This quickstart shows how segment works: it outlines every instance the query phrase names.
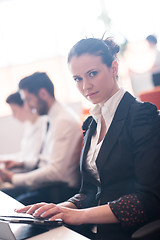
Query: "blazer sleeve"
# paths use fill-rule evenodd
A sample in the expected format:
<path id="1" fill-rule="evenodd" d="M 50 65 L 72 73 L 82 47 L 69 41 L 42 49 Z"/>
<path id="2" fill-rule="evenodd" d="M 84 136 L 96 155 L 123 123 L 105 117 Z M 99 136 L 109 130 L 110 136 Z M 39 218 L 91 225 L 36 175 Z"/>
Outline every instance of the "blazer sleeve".
<path id="1" fill-rule="evenodd" d="M 132 153 L 134 157 L 134 166 L 135 180 L 136 192 L 122 197 L 115 201 L 109 203 L 111 209 L 121 223 L 125 225 L 135 225 L 138 223 L 143 223 L 159 217 L 160 215 L 160 117 L 158 114 L 157 108 L 153 105 L 149 103 L 140 103 L 132 107 L 131 119 L 130 124 L 130 134 L 132 145 Z"/>
<path id="2" fill-rule="evenodd" d="M 99 190 L 98 192 L 99 188 L 93 183 L 92 184 L 93 179 L 89 178 L 87 174 L 84 172 L 83 171 L 82 184 L 79 193 L 74 196 L 67 201 L 74 203 L 73 204 L 79 209 L 81 209 L 95 206 L 98 204 Z"/>

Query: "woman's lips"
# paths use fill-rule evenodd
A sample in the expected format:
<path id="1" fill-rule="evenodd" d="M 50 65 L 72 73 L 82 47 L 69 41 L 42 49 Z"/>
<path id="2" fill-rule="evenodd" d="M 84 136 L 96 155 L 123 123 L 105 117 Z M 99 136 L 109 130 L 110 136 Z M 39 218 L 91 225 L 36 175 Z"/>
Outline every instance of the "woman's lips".
<path id="1" fill-rule="evenodd" d="M 93 97 L 99 92 L 97 91 L 95 92 L 94 92 L 86 94 L 86 97 L 92 98 Z"/>

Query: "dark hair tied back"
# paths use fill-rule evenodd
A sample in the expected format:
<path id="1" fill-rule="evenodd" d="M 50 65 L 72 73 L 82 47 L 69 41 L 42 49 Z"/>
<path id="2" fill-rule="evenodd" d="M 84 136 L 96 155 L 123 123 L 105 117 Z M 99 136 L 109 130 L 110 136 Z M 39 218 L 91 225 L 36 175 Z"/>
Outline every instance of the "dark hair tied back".
<path id="1" fill-rule="evenodd" d="M 109 67 L 111 67 L 112 63 L 117 57 L 117 53 L 118 53 L 120 49 L 118 45 L 110 38 L 107 38 L 106 40 L 95 38 L 85 38 L 87 39 L 83 39 L 78 42 L 73 46 L 68 55 L 68 62 L 70 62 L 70 61 L 73 56 L 77 56 L 78 57 L 84 54 L 90 54 L 96 56 L 100 56 L 101 58 L 103 63 L 107 65 Z"/>
<path id="2" fill-rule="evenodd" d="M 112 56 L 115 56 L 116 59 L 117 55 L 117 54 L 120 50 L 120 49 L 119 45 L 115 43 L 111 37 L 108 38 L 104 40 L 103 40 L 106 45 L 108 46 L 109 50 L 110 51 Z"/>

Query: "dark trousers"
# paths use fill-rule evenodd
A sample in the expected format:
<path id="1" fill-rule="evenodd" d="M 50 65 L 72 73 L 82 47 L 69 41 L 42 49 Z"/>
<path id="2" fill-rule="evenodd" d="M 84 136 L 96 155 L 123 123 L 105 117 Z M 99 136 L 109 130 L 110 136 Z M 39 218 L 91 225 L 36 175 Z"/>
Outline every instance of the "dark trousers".
<path id="1" fill-rule="evenodd" d="M 68 187 L 67 184 L 63 183 L 55 183 L 50 186 L 45 186 L 45 187 L 34 190 L 30 190 L 25 187 L 17 187 L 9 189 L 1 189 L 1 191 L 12 197 L 20 202 L 25 205 L 27 205 L 41 202 L 54 203 L 56 204 L 67 200 L 67 199 L 71 197 L 78 192 L 79 189 L 73 188 Z"/>

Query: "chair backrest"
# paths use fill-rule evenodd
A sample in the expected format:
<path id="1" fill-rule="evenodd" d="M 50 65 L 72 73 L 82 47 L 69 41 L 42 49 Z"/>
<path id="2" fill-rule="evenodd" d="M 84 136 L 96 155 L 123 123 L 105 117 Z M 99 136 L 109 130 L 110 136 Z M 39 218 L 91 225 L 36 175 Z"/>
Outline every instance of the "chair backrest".
<path id="1" fill-rule="evenodd" d="M 153 221 L 149 223 L 148 223 L 141 227 L 132 234 L 132 239 L 143 240 L 159 240 L 160 238 L 160 219 L 158 219 Z"/>
<path id="2" fill-rule="evenodd" d="M 154 73 L 152 74 L 152 78 L 154 86 L 160 86 L 160 72 L 156 72 L 158 73 Z"/>
<path id="3" fill-rule="evenodd" d="M 156 86 L 158 87 L 154 87 L 153 89 L 139 93 L 139 99 L 144 102 L 150 102 L 156 105 L 159 111 L 160 109 L 160 86 Z"/>

